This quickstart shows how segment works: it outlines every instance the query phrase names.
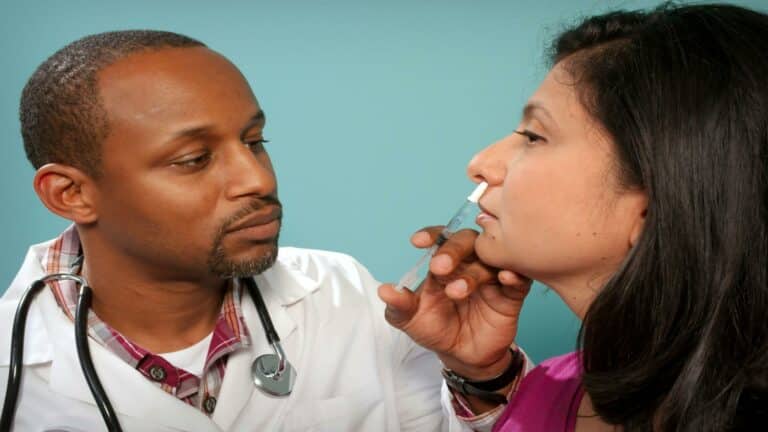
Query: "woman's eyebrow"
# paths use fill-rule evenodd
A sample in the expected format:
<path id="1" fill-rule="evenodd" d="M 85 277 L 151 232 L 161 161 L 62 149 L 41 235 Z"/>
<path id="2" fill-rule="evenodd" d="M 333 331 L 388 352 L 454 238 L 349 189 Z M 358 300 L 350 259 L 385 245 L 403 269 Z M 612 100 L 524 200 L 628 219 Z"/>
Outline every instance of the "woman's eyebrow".
<path id="1" fill-rule="evenodd" d="M 554 118 L 551 114 L 540 102 L 534 101 L 529 101 L 524 107 L 522 112 L 523 118 L 537 118 L 542 119 L 536 114 L 540 113 L 551 123 L 557 126 L 557 123 Z"/>

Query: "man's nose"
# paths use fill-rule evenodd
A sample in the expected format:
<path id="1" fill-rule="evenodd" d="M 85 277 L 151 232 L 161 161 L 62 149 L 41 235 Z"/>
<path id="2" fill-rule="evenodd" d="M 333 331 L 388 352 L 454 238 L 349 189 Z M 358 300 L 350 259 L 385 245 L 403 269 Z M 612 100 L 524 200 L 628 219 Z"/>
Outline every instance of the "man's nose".
<path id="1" fill-rule="evenodd" d="M 269 157 L 264 149 L 255 151 L 243 143 L 234 143 L 227 153 L 225 169 L 228 181 L 227 190 L 227 198 L 234 199 L 245 196 L 269 196 L 275 194 L 277 186 L 274 171 Z"/>

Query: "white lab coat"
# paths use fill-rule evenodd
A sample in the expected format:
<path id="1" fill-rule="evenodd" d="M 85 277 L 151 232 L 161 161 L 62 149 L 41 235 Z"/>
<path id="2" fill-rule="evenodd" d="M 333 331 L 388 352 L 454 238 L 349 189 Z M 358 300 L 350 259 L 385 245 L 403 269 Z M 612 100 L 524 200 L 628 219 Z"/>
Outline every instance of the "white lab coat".
<path id="1" fill-rule="evenodd" d="M 92 339 L 90 347 L 96 370 L 125 431 L 184 431 L 205 432 L 228 431 L 426 431 L 463 428 L 441 410 L 440 391 L 442 382 L 438 358 L 413 343 L 407 336 L 391 328 L 383 318 L 384 306 L 375 293 L 378 284 L 364 268 L 352 258 L 338 253 L 281 247 L 278 261 L 273 267 L 256 278 L 288 358 L 298 373 L 293 393 L 285 398 L 268 396 L 255 387 L 251 379 L 250 364 L 259 355 L 271 352 L 252 300 L 244 293 L 242 310 L 253 342 L 250 348 L 231 354 L 215 411 L 211 418 L 163 391 Z M 30 310 L 26 328 L 23 378 L 13 431 L 102 431 L 106 429 L 80 368 L 75 348 L 73 325 L 60 310 L 50 290 L 44 290 L 35 300 Z M 32 281 L 43 276 L 41 257 L 47 243 L 31 247 L 20 271 L 0 301 L 0 393 L 4 398 L 8 371 L 11 325 L 19 297 Z"/>

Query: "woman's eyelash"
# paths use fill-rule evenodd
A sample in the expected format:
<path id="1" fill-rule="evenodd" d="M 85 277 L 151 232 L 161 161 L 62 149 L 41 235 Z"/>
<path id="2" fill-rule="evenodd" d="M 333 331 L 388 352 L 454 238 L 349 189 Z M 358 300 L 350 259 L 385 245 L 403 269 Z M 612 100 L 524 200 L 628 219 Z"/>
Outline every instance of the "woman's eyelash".
<path id="1" fill-rule="evenodd" d="M 529 130 L 515 130 L 514 133 L 524 136 L 528 139 L 529 143 L 533 143 L 540 140 L 546 142 L 546 139 L 540 135 L 539 135 Z"/>

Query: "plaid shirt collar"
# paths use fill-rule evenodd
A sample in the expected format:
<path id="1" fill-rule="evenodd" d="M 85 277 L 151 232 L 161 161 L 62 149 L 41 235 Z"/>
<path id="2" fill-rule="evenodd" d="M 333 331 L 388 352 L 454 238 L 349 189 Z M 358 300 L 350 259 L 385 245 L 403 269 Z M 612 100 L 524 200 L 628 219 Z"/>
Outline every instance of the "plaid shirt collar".
<path id="1" fill-rule="evenodd" d="M 211 337 L 211 342 L 207 353 L 202 377 L 199 377 L 171 364 L 163 358 L 133 343 L 98 318 L 93 311 L 89 311 L 88 320 L 89 336 L 105 347 L 157 385 L 167 392 L 210 415 L 214 411 L 219 390 L 225 373 L 228 354 L 250 345 L 250 336 L 242 314 L 241 305 L 242 286 L 234 279 L 227 287 L 219 316 Z M 60 235 L 45 252 L 43 258 L 46 274 L 61 273 L 79 274 L 81 270 L 80 247 L 79 236 L 75 227 L 71 226 Z M 71 281 L 57 281 L 50 284 L 56 301 L 66 316 L 73 322 L 78 293 L 76 284 Z"/>

